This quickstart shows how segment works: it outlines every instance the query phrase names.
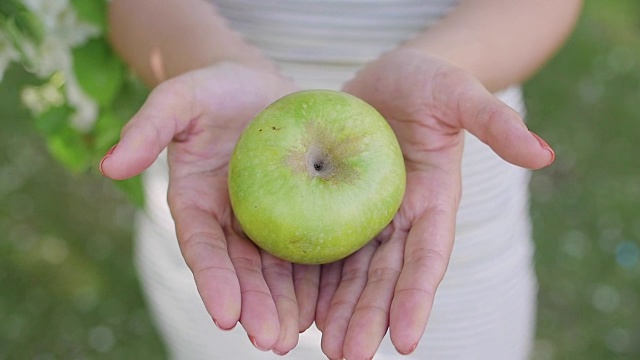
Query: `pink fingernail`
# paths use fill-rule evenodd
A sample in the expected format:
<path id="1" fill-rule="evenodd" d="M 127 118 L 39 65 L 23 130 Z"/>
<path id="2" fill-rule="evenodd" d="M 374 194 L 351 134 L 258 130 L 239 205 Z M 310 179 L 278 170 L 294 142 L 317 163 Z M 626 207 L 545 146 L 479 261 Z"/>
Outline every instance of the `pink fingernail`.
<path id="1" fill-rule="evenodd" d="M 274 349 L 272 352 L 277 355 L 280 356 L 284 356 L 289 353 L 289 351 L 281 352 L 277 351 L 279 350 Z"/>
<path id="2" fill-rule="evenodd" d="M 265 351 L 265 352 L 269 350 L 268 348 L 264 348 L 258 345 L 256 338 L 254 336 L 248 335 L 251 342 L 254 346 L 256 348 L 261 351 Z"/>
<path id="3" fill-rule="evenodd" d="M 229 328 L 225 328 L 219 325 L 219 324 L 215 318 L 212 318 L 213 321 L 216 326 L 222 331 L 228 332 L 229 331 L 233 330 L 235 328 L 236 324 Z"/>
<path id="4" fill-rule="evenodd" d="M 412 348 L 407 352 L 403 352 L 396 348 L 396 351 L 402 355 L 408 355 L 414 352 L 417 347 L 418 343 L 414 344 Z"/>
<path id="5" fill-rule="evenodd" d="M 103 166 L 104 161 L 112 155 L 115 150 L 115 149 L 118 144 L 115 144 L 110 148 L 100 162 L 99 167 L 99 169 L 102 175 L 105 176 L 107 175 L 104 173 Z"/>
<path id="6" fill-rule="evenodd" d="M 547 150 L 550 154 L 551 155 L 551 159 L 550 160 L 546 166 L 550 165 L 554 162 L 555 158 L 555 153 L 554 151 L 547 142 L 534 132 L 530 132 L 538 141 L 543 149 Z"/>

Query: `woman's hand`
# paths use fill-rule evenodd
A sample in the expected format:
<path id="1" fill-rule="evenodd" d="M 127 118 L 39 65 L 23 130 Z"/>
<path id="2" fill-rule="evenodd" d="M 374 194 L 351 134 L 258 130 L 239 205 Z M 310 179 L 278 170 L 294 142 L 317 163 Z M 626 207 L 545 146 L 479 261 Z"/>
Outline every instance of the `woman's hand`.
<path id="1" fill-rule="evenodd" d="M 490 146 L 497 154 L 510 163 L 532 169 L 544 168 L 554 160 L 553 151 L 539 137 L 529 132 L 518 114 L 487 91 L 481 83 L 463 71 L 414 49 L 406 48 L 388 53 L 367 66 L 345 85 L 344 90 L 361 98 L 377 108 L 389 122 L 398 137 L 405 158 L 407 173 L 407 189 L 401 208 L 389 226 L 367 246 L 340 263 L 323 266 L 316 321 L 323 332 L 322 349 L 329 358 L 365 359 L 372 358 L 388 328 L 393 344 L 400 353 L 407 354 L 414 350 L 424 331 L 437 288 L 445 273 L 453 245 L 456 214 L 461 194 L 461 162 L 465 129 Z"/>
<path id="2" fill-rule="evenodd" d="M 236 142 L 242 131 L 255 114 L 272 102 L 295 89 L 289 81 L 271 73 L 232 64 L 223 64 L 191 72 L 169 80 L 155 88 L 144 105 L 122 131 L 120 142 L 102 162 L 101 169 L 106 176 L 115 179 L 124 179 L 139 174 L 153 163 L 160 152 L 168 146 L 168 161 L 170 167 L 168 201 L 175 223 L 180 248 L 187 264 L 192 271 L 202 300 L 217 326 L 223 329 L 232 329 L 239 320 L 255 346 L 260 349 L 285 354 L 297 344 L 299 331 L 309 326 L 313 320 L 318 287 L 319 267 L 296 266 L 277 259 L 261 251 L 245 237 L 235 221 L 228 198 L 227 175 L 228 163 Z"/>

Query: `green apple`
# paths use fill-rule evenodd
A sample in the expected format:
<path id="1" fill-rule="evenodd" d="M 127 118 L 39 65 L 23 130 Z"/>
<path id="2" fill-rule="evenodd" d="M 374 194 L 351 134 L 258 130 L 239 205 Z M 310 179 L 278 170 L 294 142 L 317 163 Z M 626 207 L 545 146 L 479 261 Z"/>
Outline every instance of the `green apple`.
<path id="1" fill-rule="evenodd" d="M 396 137 L 388 123 L 373 107 L 356 97 L 342 92 L 326 90 L 307 90 L 290 94 L 274 102 L 256 116 L 239 138 L 229 164 L 229 194 L 234 213 L 245 234 L 258 246 L 277 257 L 294 263 L 311 264 L 323 264 L 344 258 L 361 248 L 388 225 L 398 210 L 404 196 L 406 177 L 403 156 Z"/>

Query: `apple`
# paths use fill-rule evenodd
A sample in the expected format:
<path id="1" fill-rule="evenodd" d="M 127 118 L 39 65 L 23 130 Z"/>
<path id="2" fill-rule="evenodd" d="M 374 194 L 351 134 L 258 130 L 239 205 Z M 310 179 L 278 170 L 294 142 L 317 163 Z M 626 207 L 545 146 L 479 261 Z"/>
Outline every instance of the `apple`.
<path id="1" fill-rule="evenodd" d="M 385 119 L 371 106 L 359 98 L 343 92 L 327 90 L 305 90 L 284 96 L 257 114 L 241 135 L 236 145 L 229 164 L 229 194 L 233 211 L 244 232 L 256 245 L 275 256 L 293 263 L 308 264 L 323 264 L 344 258 L 361 248 L 388 225 L 398 210 L 404 196 L 406 177 L 403 156 L 395 134 Z"/>

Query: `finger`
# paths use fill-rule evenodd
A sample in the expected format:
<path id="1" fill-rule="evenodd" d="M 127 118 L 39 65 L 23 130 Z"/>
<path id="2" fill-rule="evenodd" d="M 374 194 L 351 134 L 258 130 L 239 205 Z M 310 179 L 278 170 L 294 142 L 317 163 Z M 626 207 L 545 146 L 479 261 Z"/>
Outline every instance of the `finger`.
<path id="1" fill-rule="evenodd" d="M 287 353 L 297 345 L 299 332 L 298 329 L 298 305 L 294 288 L 293 277 L 293 265 L 290 263 L 275 257 L 261 250 L 264 277 L 267 284 L 273 297 L 277 311 L 280 324 L 280 333 L 279 338 L 272 351 L 278 355 L 283 355 Z"/>
<path id="2" fill-rule="evenodd" d="M 555 160 L 555 154 L 552 148 L 539 136 L 529 131 L 519 114 L 486 90 L 482 85 L 474 83 L 467 90 L 462 92 L 458 100 L 459 119 L 462 126 L 489 146 L 501 157 L 512 164 L 531 169 L 539 169 L 549 165 Z"/>
<path id="3" fill-rule="evenodd" d="M 229 255 L 237 273 L 242 297 L 241 302 L 242 310 L 240 318 L 240 322 L 247 333 L 251 341 L 256 348 L 263 351 L 272 350 L 280 337 L 280 323 L 276 306 L 272 295 L 263 275 L 261 256 L 256 246 L 247 239 L 234 233 L 229 241 Z"/>
<path id="4" fill-rule="evenodd" d="M 402 271 L 398 280 L 390 310 L 390 323 L 389 327 L 391 340 L 399 353 L 406 354 L 413 352 L 424 332 L 437 288 L 444 276 L 453 246 L 455 219 L 457 203 L 448 204 L 444 203 L 426 209 L 422 216 L 412 227 L 407 237 Z"/>
<path id="5" fill-rule="evenodd" d="M 314 320 L 318 298 L 320 278 L 320 271 L 321 267 L 316 265 L 309 265 L 293 264 L 293 278 L 296 298 L 298 303 L 298 311 L 299 315 L 298 324 L 298 332 L 301 333 L 308 329 L 312 324 Z"/>
<path id="6" fill-rule="evenodd" d="M 367 274 L 372 257 L 378 245 L 378 241 L 371 241 L 366 246 L 355 253 L 345 260 L 341 275 L 341 279 L 339 284 L 329 306 L 324 323 L 321 345 L 322 349 L 326 356 L 332 359 L 343 358 L 343 350 L 344 342 L 348 327 L 357 303 L 366 285 L 367 278 Z"/>
<path id="7" fill-rule="evenodd" d="M 404 248 L 407 232 L 400 230 L 395 230 L 388 239 L 384 241 L 376 251 L 369 267 L 366 286 L 356 306 L 347 331 L 343 352 L 346 358 L 355 359 L 367 359 L 373 357 L 388 329 L 390 308 L 399 275 L 403 264 Z"/>
<path id="8" fill-rule="evenodd" d="M 100 170 L 107 177 L 118 180 L 127 178 L 137 175 L 150 166 L 157 157 L 178 134 L 182 133 L 199 114 L 194 109 L 193 102 L 194 94 L 188 85 L 187 78 L 177 78 L 165 82 L 153 90 L 144 104 L 122 130 L 120 140 L 107 154 L 100 163 Z"/>
<path id="9" fill-rule="evenodd" d="M 324 328 L 325 321 L 331 302 L 340 282 L 342 269 L 343 265 L 343 261 L 338 261 L 321 266 L 320 284 L 315 317 L 316 327 L 322 332 Z"/>
<path id="10" fill-rule="evenodd" d="M 228 254 L 225 236 L 219 224 L 209 214 L 194 207 L 183 206 L 179 212 L 175 212 L 174 216 L 177 235 L 181 251 L 186 263 L 193 273 L 197 288 L 207 310 L 218 327 L 224 330 L 230 330 L 236 325 L 240 318 L 241 307 L 240 309 L 241 298 L 240 287 L 236 273 Z"/>

